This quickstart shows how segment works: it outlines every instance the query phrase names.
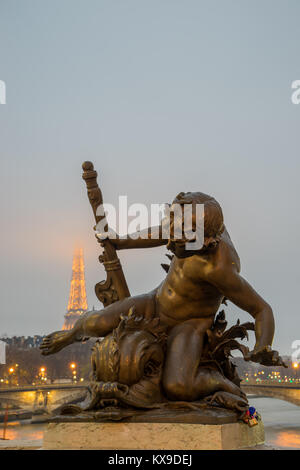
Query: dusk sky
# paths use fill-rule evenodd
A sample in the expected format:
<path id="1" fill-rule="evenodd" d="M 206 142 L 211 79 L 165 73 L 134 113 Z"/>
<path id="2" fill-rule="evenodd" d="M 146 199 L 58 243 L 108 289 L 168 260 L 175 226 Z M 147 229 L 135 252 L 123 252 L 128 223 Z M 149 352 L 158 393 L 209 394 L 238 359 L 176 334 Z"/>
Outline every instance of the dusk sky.
<path id="1" fill-rule="evenodd" d="M 169 202 L 181 191 L 200 191 L 213 195 L 222 205 L 226 225 L 241 258 L 242 274 L 272 306 L 276 323 L 274 347 L 284 354 L 292 352 L 291 343 L 300 338 L 299 289 L 300 279 L 299 142 L 300 106 L 291 103 L 292 82 L 300 79 L 299 45 L 300 41 L 300 4 L 298 0 L 281 1 L 271 0 L 150 0 L 50 0 L 0 0 L 0 80 L 6 81 L 6 105 L 0 104 L 1 194 L 1 285 L 0 334 L 17 335 L 45 334 L 62 327 L 68 300 L 73 248 L 78 242 L 84 248 L 89 308 L 101 306 L 94 293 L 94 284 L 104 278 L 104 271 L 98 262 L 99 248 L 93 233 L 94 222 L 81 175 L 81 165 L 84 160 L 92 160 L 99 174 L 99 181 L 106 202 L 117 204 L 118 195 L 127 195 L 129 203 L 139 202 L 147 204 Z M 159 284 L 165 275 L 159 263 L 166 262 L 165 247 L 119 253 L 132 295 L 147 292 Z M 251 318 L 230 303 L 225 310 L 230 323 Z"/>

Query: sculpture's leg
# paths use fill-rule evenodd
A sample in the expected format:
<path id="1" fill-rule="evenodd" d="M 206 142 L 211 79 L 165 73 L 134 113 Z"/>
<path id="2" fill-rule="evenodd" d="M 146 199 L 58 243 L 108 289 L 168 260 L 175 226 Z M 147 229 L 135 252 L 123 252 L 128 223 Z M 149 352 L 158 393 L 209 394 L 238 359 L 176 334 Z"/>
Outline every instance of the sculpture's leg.
<path id="1" fill-rule="evenodd" d="M 59 331 L 52 333 L 44 338 L 43 342 L 40 347 L 43 355 L 47 355 L 55 353 L 67 346 L 77 341 L 81 341 L 85 337 L 101 337 L 105 336 L 118 326 L 121 314 L 126 314 L 131 307 L 134 306 L 138 315 L 145 316 L 152 316 L 155 311 L 155 290 L 147 294 L 126 298 L 116 302 L 99 311 L 93 311 L 83 314 L 77 321 L 72 329 L 68 331 Z"/>
<path id="2" fill-rule="evenodd" d="M 204 318 L 195 320 L 189 320 L 173 328 L 170 334 L 168 342 L 167 354 L 163 378 L 163 384 L 164 390 L 168 398 L 172 400 L 180 400 L 193 401 L 212 394 L 218 391 L 225 391 L 242 397 L 243 395 L 239 387 L 224 377 L 219 371 L 206 368 L 199 367 L 203 346 L 204 339 L 206 330 L 212 325 L 213 318 Z"/>

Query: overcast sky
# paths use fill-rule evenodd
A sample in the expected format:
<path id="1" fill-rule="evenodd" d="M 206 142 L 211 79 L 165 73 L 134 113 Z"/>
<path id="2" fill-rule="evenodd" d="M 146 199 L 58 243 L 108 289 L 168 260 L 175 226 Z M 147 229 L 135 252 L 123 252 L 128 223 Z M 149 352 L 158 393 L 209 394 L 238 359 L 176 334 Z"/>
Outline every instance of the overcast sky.
<path id="1" fill-rule="evenodd" d="M 99 179 L 106 202 L 116 203 L 118 195 L 128 195 L 129 202 L 155 203 L 171 201 L 179 191 L 201 191 L 215 196 L 223 207 L 225 222 L 241 258 L 243 275 L 273 307 L 276 321 L 275 347 L 283 353 L 290 353 L 292 340 L 300 339 L 299 291 L 300 287 L 299 142 L 300 107 L 291 103 L 291 83 L 300 77 L 299 47 L 300 41 L 300 1 L 252 0 L 187 0 L 106 0 L 0 0 L 0 79 L 7 83 L 7 105 L 0 105 L 1 186 L 1 291 L 0 334 L 44 334 L 61 328 L 67 305 L 74 243 L 81 242 L 85 253 L 87 290 L 89 307 L 101 307 L 94 294 L 94 284 L 103 278 L 103 269 L 97 261 L 98 251 L 92 228 L 94 223 L 81 176 L 81 162 L 92 159 L 100 175 Z M 160 266 L 165 260 L 165 247 L 120 254 L 130 289 L 133 294 L 149 291 L 163 279 L 164 273 Z M 230 322 L 250 317 L 230 304 L 226 310 Z"/>

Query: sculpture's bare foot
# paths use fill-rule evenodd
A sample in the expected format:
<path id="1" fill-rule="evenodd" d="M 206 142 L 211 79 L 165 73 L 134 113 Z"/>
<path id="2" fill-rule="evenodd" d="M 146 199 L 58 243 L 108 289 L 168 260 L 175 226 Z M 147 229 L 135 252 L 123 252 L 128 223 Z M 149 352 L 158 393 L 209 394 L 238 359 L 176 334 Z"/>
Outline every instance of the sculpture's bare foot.
<path id="1" fill-rule="evenodd" d="M 53 354 L 59 351 L 72 342 L 70 332 L 66 331 L 58 331 L 50 334 L 46 336 L 40 346 L 41 351 L 42 355 L 48 355 Z"/>
<path id="2" fill-rule="evenodd" d="M 218 391 L 211 396 L 205 398 L 206 402 L 211 405 L 214 404 L 225 407 L 225 408 L 235 410 L 239 412 L 245 412 L 248 408 L 248 403 L 246 398 L 245 400 L 242 396 L 238 397 L 238 396 L 231 393 L 226 392 L 222 391 Z"/>

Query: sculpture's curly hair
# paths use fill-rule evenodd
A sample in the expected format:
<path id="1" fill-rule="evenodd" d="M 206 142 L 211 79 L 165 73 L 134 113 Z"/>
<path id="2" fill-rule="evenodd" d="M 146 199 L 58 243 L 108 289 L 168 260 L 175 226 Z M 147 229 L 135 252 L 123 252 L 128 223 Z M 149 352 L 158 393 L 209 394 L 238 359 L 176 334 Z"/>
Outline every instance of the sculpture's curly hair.
<path id="1" fill-rule="evenodd" d="M 203 247 L 206 248 L 215 246 L 219 243 L 220 239 L 225 227 L 224 226 L 223 213 L 220 204 L 212 197 L 206 194 L 199 192 L 182 192 L 177 195 L 173 201 L 173 204 L 178 204 L 182 205 L 187 204 L 204 204 L 204 242 Z"/>

